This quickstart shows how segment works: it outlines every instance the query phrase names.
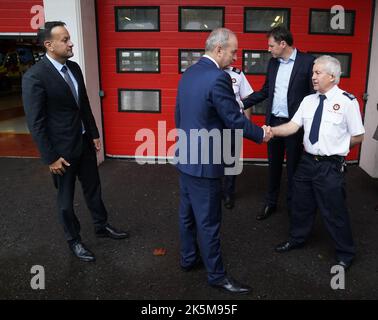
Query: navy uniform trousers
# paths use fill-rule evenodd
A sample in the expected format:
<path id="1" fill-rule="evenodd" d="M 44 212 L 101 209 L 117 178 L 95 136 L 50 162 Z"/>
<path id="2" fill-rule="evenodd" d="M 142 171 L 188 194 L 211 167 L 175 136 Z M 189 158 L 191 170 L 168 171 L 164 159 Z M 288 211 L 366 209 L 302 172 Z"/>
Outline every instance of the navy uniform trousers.
<path id="1" fill-rule="evenodd" d="M 198 247 L 199 247 L 203 262 L 208 272 L 208 282 L 211 284 L 217 282 L 225 277 L 225 271 L 221 256 L 220 239 L 221 213 L 221 178 L 207 178 L 192 176 L 179 171 L 180 177 L 180 192 L 179 221 L 181 244 L 180 255 L 181 253 L 181 266 L 187 267 L 193 264 L 199 256 Z"/>
<path id="2" fill-rule="evenodd" d="M 316 213 L 317 209 L 320 211 L 325 225 L 335 244 L 336 250 L 336 256 L 338 260 L 342 260 L 349 263 L 355 255 L 355 251 L 346 202 L 345 181 L 342 166 L 343 158 L 336 156 L 325 158 L 318 158 L 322 160 L 316 160 L 314 156 L 304 153 L 293 179 L 293 202 L 292 211 L 290 219 L 290 242 L 298 244 L 304 243 L 311 231 Z"/>
<path id="3" fill-rule="evenodd" d="M 74 199 L 76 178 L 77 176 L 81 184 L 86 203 L 91 213 L 95 229 L 100 229 L 107 224 L 107 213 L 101 195 L 101 190 L 100 179 L 98 171 L 96 153 L 91 140 L 86 134 L 83 134 L 82 151 L 80 158 L 69 160 L 70 166 L 65 167 L 66 171 L 62 176 L 58 175 L 53 175 L 54 183 L 58 190 L 57 201 L 58 207 L 59 219 L 63 227 L 67 241 L 71 244 L 81 240 L 80 233 L 80 224 L 75 214 L 73 205 Z"/>

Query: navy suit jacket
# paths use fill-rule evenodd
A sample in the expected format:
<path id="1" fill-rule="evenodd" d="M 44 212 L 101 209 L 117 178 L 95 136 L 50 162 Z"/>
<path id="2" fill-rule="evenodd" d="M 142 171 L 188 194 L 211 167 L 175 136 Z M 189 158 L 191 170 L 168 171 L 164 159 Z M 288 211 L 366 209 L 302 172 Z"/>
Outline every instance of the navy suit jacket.
<path id="1" fill-rule="evenodd" d="M 87 135 L 92 139 L 98 138 L 99 134 L 90 106 L 81 69 L 77 63 L 68 60 L 66 64 L 74 76 L 78 84 L 78 89 L 79 105 L 77 104 L 69 86 L 53 65 L 47 58 L 44 58 L 29 69 L 22 78 L 22 92 L 24 108 L 29 129 L 37 145 L 44 163 L 50 164 L 63 157 L 68 161 L 80 157 L 82 149 L 82 124 L 83 122 Z"/>
<path id="2" fill-rule="evenodd" d="M 297 111 L 300 104 L 304 97 L 315 92 L 312 83 L 312 70 L 313 68 L 314 56 L 297 51 L 297 55 L 294 64 L 289 82 L 288 92 L 287 95 L 289 119 L 291 119 Z M 268 65 L 267 73 L 265 82 L 261 90 L 253 92 L 253 93 L 242 101 L 246 109 L 268 98 L 268 106 L 266 112 L 266 124 L 270 126 L 270 121 L 272 109 L 276 77 L 280 63 L 277 58 L 271 58 Z"/>
<path id="3" fill-rule="evenodd" d="M 199 139 L 198 144 L 198 164 L 190 164 L 190 157 L 193 152 L 190 148 L 190 129 L 205 129 L 209 131 L 213 129 L 217 129 L 222 133 L 222 129 L 243 129 L 243 136 L 260 144 L 263 139 L 263 129 L 252 123 L 241 113 L 232 88 L 232 84 L 230 76 L 225 72 L 221 70 L 208 58 L 202 57 L 198 62 L 185 71 L 179 83 L 176 105 L 175 116 L 176 128 L 183 130 L 187 139 L 186 158 L 186 163 L 179 162 L 177 166 L 179 170 L 187 174 L 198 177 L 217 178 L 224 176 L 224 162 L 217 163 L 212 156 L 214 151 L 218 151 L 222 146 L 223 139 L 221 137 L 221 143 L 216 143 L 216 139 L 210 139 L 207 149 L 210 155 L 208 163 L 201 163 L 201 149 L 203 141 Z M 180 136 L 178 143 L 180 146 Z"/>

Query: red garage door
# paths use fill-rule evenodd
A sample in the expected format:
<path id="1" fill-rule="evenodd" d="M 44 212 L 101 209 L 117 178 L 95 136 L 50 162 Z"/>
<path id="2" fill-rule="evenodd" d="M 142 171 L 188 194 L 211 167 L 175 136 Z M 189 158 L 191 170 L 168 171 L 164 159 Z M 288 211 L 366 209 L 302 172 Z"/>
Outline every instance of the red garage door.
<path id="1" fill-rule="evenodd" d="M 260 89 L 264 81 L 267 62 L 270 56 L 267 50 L 266 29 L 283 22 L 292 31 L 297 49 L 318 55 L 329 52 L 339 58 L 342 63 L 343 73 L 341 87 L 357 96 L 362 110 L 364 105 L 362 98 L 365 91 L 369 44 L 372 6 L 372 0 L 360 1 L 342 0 L 337 3 L 344 8 L 344 15 L 337 11 L 336 16 L 330 12 L 333 1 L 319 0 L 315 3 L 304 0 L 272 1 L 261 0 L 249 1 L 157 1 L 151 0 L 141 1 L 97 0 L 101 77 L 101 83 L 104 94 L 102 106 L 103 110 L 106 154 L 110 156 L 134 156 L 137 148 L 142 142 L 134 140 L 136 134 L 142 127 L 153 131 L 157 139 L 166 139 L 166 132 L 174 127 L 174 110 L 177 85 L 182 72 L 202 54 L 203 47 L 210 30 L 218 26 L 223 26 L 231 29 L 237 34 L 239 41 L 239 55 L 236 65 L 245 72 L 250 83 L 255 90 Z M 245 141 L 244 150 L 244 158 L 265 160 L 267 156 L 266 146 Z M 253 121 L 261 126 L 264 121 L 265 104 L 254 107 Z M 354 149 L 348 159 L 358 160 L 359 149 Z M 159 150 L 156 146 L 155 155 L 165 157 L 165 150 Z M 166 121 L 166 131 L 158 128 L 159 121 Z"/>

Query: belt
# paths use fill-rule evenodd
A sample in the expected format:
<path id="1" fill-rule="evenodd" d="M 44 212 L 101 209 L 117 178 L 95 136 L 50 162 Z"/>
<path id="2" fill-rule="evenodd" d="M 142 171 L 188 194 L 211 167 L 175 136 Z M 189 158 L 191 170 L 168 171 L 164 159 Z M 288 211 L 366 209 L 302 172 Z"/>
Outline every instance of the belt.
<path id="1" fill-rule="evenodd" d="M 305 152 L 304 151 L 304 155 L 305 155 L 317 161 L 331 161 L 344 162 L 344 157 L 342 156 L 337 155 L 327 156 L 315 155 Z"/>
<path id="2" fill-rule="evenodd" d="M 271 114 L 271 120 L 273 120 L 277 122 L 287 122 L 291 119 L 284 117 L 278 117 L 273 114 Z"/>

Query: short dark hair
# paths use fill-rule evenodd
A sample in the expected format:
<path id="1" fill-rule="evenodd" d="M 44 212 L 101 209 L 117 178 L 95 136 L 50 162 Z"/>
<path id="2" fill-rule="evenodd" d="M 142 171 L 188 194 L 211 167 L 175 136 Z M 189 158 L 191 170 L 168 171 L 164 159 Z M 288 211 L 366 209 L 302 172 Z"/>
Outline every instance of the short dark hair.
<path id="1" fill-rule="evenodd" d="M 58 26 L 66 26 L 66 24 L 64 22 L 60 21 L 47 21 L 49 22 L 45 22 L 44 27 L 39 29 L 38 32 L 37 38 L 40 45 L 43 46 L 45 40 L 47 40 L 51 39 L 51 33 L 52 29 Z"/>
<path id="2" fill-rule="evenodd" d="M 269 37 L 273 37 L 276 42 L 279 42 L 284 41 L 290 46 L 292 46 L 294 42 L 293 39 L 292 33 L 287 29 L 284 27 L 280 25 L 280 26 L 275 27 L 270 30 L 267 35 L 268 39 Z"/>

